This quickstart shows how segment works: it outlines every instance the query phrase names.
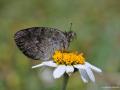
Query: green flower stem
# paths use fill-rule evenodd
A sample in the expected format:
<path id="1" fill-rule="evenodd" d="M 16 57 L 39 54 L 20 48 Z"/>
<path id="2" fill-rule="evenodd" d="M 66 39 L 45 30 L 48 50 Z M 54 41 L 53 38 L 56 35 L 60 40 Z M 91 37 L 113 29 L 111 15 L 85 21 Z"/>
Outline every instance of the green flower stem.
<path id="1" fill-rule="evenodd" d="M 67 85 L 69 78 L 68 74 L 65 73 L 63 79 L 63 83 L 62 90 L 66 90 L 67 86 Z"/>

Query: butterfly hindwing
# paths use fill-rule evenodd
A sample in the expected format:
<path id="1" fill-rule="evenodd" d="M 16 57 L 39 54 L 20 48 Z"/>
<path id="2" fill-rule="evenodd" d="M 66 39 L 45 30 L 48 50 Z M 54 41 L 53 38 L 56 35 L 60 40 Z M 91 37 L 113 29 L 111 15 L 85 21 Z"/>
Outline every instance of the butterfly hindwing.
<path id="1" fill-rule="evenodd" d="M 62 50 L 67 49 L 69 44 L 68 39 L 67 39 L 65 34 L 63 34 L 65 33 L 61 31 L 53 28 L 43 27 L 31 27 L 33 28 L 29 28 L 21 30 L 16 33 L 14 37 L 16 44 L 21 51 L 27 56 L 30 58 L 34 59 L 35 60 L 47 60 L 51 59 L 52 55 L 53 54 L 55 50 Z"/>

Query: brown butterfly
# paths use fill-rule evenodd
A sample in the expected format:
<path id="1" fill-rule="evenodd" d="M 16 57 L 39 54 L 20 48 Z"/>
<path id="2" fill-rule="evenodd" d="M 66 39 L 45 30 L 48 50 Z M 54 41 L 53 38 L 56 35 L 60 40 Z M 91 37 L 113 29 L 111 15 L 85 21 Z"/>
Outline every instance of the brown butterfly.
<path id="1" fill-rule="evenodd" d="M 30 28 L 24 29 L 17 32 L 16 32 L 14 37 L 16 44 L 18 47 L 26 56 L 35 60 L 47 60 L 51 59 L 53 54 L 55 50 L 64 50 L 68 49 L 70 43 L 76 35 L 76 33 L 72 31 L 66 32 L 64 32 L 54 28 L 44 27 L 32 27 Z"/>

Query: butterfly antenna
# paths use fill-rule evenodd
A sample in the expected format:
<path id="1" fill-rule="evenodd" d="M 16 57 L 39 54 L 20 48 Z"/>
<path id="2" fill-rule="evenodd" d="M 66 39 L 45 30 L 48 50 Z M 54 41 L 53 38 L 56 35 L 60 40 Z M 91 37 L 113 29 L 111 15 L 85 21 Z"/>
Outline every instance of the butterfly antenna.
<path id="1" fill-rule="evenodd" d="M 72 31 L 72 23 L 70 23 L 70 31 Z"/>

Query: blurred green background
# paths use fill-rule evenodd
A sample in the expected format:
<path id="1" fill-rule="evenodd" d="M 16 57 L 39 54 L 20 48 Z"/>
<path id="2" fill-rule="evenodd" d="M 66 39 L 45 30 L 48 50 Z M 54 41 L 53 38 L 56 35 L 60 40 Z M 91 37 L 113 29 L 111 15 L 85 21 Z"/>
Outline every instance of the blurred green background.
<path id="1" fill-rule="evenodd" d="M 77 33 L 77 37 L 71 44 L 70 49 L 74 51 L 75 50 L 80 51 L 78 52 L 83 52 L 87 60 L 91 63 L 95 65 L 103 70 L 102 74 L 95 74 L 96 79 L 96 83 L 94 84 L 90 82 L 88 84 L 84 84 L 81 79 L 78 73 L 73 74 L 70 79 L 68 85 L 67 90 L 113 90 L 116 88 L 104 88 L 107 87 L 119 87 L 117 90 L 120 89 L 120 4 L 120 0 L 0 0 L 0 90 L 61 90 L 62 78 L 55 80 L 53 79 L 51 69 L 46 68 L 44 69 L 31 69 L 32 64 L 30 59 L 23 55 L 16 46 L 13 37 L 15 32 L 25 28 L 36 26 L 41 26 L 54 27 L 59 29 L 63 31 L 69 31 L 70 24 L 72 21 L 73 25 L 72 30 Z"/>

